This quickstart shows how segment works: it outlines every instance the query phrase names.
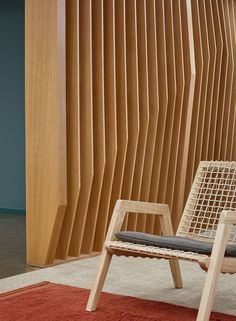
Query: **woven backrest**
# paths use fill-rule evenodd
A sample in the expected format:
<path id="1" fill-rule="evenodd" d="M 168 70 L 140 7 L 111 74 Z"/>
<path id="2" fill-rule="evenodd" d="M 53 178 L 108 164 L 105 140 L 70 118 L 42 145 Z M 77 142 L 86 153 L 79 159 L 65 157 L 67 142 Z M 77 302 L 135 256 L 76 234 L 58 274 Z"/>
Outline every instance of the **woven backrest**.
<path id="1" fill-rule="evenodd" d="M 200 239 L 212 242 L 214 239 L 219 218 L 222 210 L 231 210 L 236 211 L 236 162 L 205 161 L 200 163 L 189 195 L 177 233 L 180 236 L 186 236 L 195 239 Z M 231 229 L 229 240 L 229 243 L 236 243 L 236 226 L 234 225 Z"/>

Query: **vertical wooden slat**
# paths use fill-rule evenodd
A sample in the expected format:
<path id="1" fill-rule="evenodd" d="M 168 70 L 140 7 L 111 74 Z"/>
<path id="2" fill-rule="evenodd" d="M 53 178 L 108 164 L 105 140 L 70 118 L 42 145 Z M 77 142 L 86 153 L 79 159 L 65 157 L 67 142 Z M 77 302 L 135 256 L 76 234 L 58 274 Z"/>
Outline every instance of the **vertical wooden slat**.
<path id="1" fill-rule="evenodd" d="M 74 219 L 76 212 L 80 188 L 80 141 L 79 128 L 80 124 L 79 113 L 79 84 L 78 80 L 79 66 L 79 30 L 78 26 L 79 2 L 78 0 L 68 0 L 66 3 L 66 105 L 67 149 L 67 210 L 64 218 L 56 255 L 57 259 L 65 259 L 68 254 Z"/>
<path id="2" fill-rule="evenodd" d="M 26 198 L 27 220 L 26 226 L 27 230 L 27 264 L 40 265 L 53 264 L 67 202 L 66 179 L 66 98 L 65 42 L 65 0 L 44 0 L 40 1 L 34 0 L 27 0 L 25 4 L 25 18 L 26 68 L 25 72 L 26 78 L 25 88 L 26 92 Z"/>
<path id="3" fill-rule="evenodd" d="M 81 251 L 84 253 L 91 253 L 92 251 L 96 226 L 98 212 L 103 180 L 105 165 L 105 117 L 104 94 L 104 41 L 103 0 L 92 0 L 92 51 L 93 67 L 92 65 L 93 73 L 93 131 L 94 153 L 94 174 L 88 208 Z M 112 81 L 112 79 L 108 81 Z"/>
<path id="4" fill-rule="evenodd" d="M 147 25 L 147 38 L 148 60 L 148 73 L 149 95 L 149 110 L 150 116 L 148 132 L 147 141 L 147 145 L 145 157 L 144 167 L 142 179 L 142 185 L 141 190 L 140 199 L 144 201 L 149 201 L 149 196 L 151 184 L 151 174 L 152 172 L 155 149 L 156 136 L 158 119 L 159 109 L 158 77 L 157 54 L 156 19 L 156 8 L 154 0 L 147 0 L 146 3 Z M 154 217 L 147 215 L 146 220 L 146 231 L 152 231 L 154 227 Z"/>
<path id="5" fill-rule="evenodd" d="M 146 0 L 137 0 L 137 24 L 138 46 L 138 61 L 139 93 L 139 103 L 140 125 L 139 137 L 135 167 L 133 183 L 131 197 L 132 200 L 139 200 L 140 198 L 141 187 L 144 165 L 145 156 L 147 139 L 149 120 L 149 99 L 148 76 L 147 46 L 147 37 L 146 14 Z M 135 230 L 136 228 L 138 215 L 131 213 L 129 215 L 127 229 L 130 230 Z"/>
<path id="6" fill-rule="evenodd" d="M 198 0 L 192 0 L 192 7 L 193 27 L 193 31 L 195 51 L 196 73 L 196 80 L 194 97 L 193 106 L 193 110 L 191 127 L 189 148 L 188 163 L 186 180 L 185 193 L 185 201 L 190 191 L 193 180 L 195 172 L 194 162 L 195 158 L 196 147 L 198 132 L 198 126 L 200 110 L 201 94 L 202 89 L 203 71 L 203 56 L 201 30 L 201 26 L 199 10 L 199 4 Z"/>
<path id="7" fill-rule="evenodd" d="M 236 152 L 234 148 L 235 133 L 236 119 L 236 89 L 235 91 L 236 85 L 236 4 L 234 0 L 229 0 L 229 14 L 231 33 L 232 37 L 233 57 L 234 65 L 233 86 L 231 105 L 231 109 L 230 122 L 229 129 L 228 144 L 227 155 L 226 155 L 228 160 L 236 160 L 236 158 L 232 155 L 234 154 L 235 156 Z"/>
<path id="8" fill-rule="evenodd" d="M 178 154 L 178 161 L 176 173 L 175 184 L 175 188 L 173 200 L 173 212 L 174 216 L 173 220 L 174 228 L 176 229 L 180 219 L 182 213 L 184 202 L 184 194 L 187 171 L 187 165 L 189 146 L 191 124 L 193 104 L 194 93 L 195 87 L 196 71 L 193 36 L 192 15 L 191 0 L 182 0 L 181 3 L 182 30 L 183 40 L 184 71 L 185 75 L 185 88 L 183 104 L 183 110 L 181 126 L 180 137 L 180 142 Z"/>
<path id="9" fill-rule="evenodd" d="M 173 125 L 171 142 L 170 147 L 170 158 L 169 165 L 167 173 L 167 182 L 165 202 L 170 206 L 170 209 L 172 209 L 173 194 L 174 188 L 176 188 L 175 183 L 174 185 L 176 175 L 179 147 L 182 143 L 180 140 L 180 135 L 182 123 L 181 123 L 184 110 L 183 109 L 183 105 L 185 82 L 184 64 L 183 53 L 182 26 L 181 9 L 181 5 L 180 0 L 173 0 L 173 12 L 174 34 L 175 51 L 176 71 L 176 95 L 175 108 L 173 109 L 174 117 Z"/>
<path id="10" fill-rule="evenodd" d="M 221 146 L 220 155 L 220 159 L 225 160 L 230 160 L 227 157 L 227 147 L 229 140 L 230 129 L 232 126 L 232 122 L 233 117 L 229 118 L 232 116 L 232 111 L 234 112 L 235 107 L 234 105 L 231 111 L 231 107 L 232 93 L 233 87 L 234 65 L 233 55 L 232 40 L 231 30 L 230 26 L 229 7 L 228 1 L 224 1 L 222 4 L 225 24 L 226 38 L 227 45 L 228 49 L 228 66 L 226 83 L 225 104 L 223 121 L 222 128 Z"/>
<path id="11" fill-rule="evenodd" d="M 161 170 L 161 160 L 163 155 L 164 145 L 164 139 L 166 123 L 167 113 L 168 100 L 167 65 L 166 39 L 165 20 L 165 6 L 164 4 L 165 0 L 156 0 L 156 21 L 158 21 L 156 26 L 157 30 L 156 32 L 157 40 L 157 49 L 158 71 L 159 98 L 159 111 L 157 128 L 156 139 L 155 151 L 153 164 L 151 178 L 151 183 L 149 197 L 150 202 L 157 202 L 158 188 L 162 188 L 159 185 Z M 157 218 L 154 227 L 154 233 L 159 232 L 159 218 Z M 141 232 L 143 229 L 143 224 L 140 225 Z M 142 224 L 142 217 L 145 215 L 141 215 L 140 218 Z"/>
<path id="12" fill-rule="evenodd" d="M 236 136 L 234 133 L 233 145 L 232 156 L 232 160 L 236 161 Z M 234 13 L 233 17 L 234 19 L 234 24 L 235 38 L 236 36 L 236 5 L 234 1 L 233 5 Z M 236 56 L 234 56 L 235 58 L 236 61 Z"/>
<path id="13" fill-rule="evenodd" d="M 71 240 L 69 252 L 69 255 L 74 256 L 79 256 L 80 254 L 86 219 L 93 177 L 94 166 L 93 153 L 93 123 L 92 88 L 92 15 L 91 0 L 80 0 L 79 5 L 79 28 L 80 38 L 79 51 L 80 69 L 79 73 L 80 95 L 80 142 L 81 182 L 81 188 L 79 196 L 78 203 Z"/>
<path id="14" fill-rule="evenodd" d="M 219 22 L 220 17 L 219 16 L 219 11 L 218 2 L 216 1 L 212 1 L 212 8 L 214 23 L 216 42 L 216 63 L 214 81 L 213 97 L 212 108 L 212 112 L 210 124 L 210 132 L 208 150 L 208 157 L 207 157 L 209 160 L 214 159 L 214 155 L 215 141 L 217 126 L 216 128 L 217 123 L 217 119 L 219 103 L 220 78 L 221 76 L 222 57 L 223 47 L 223 42 L 222 35 L 221 26 Z"/>
<path id="15" fill-rule="evenodd" d="M 135 165 L 139 135 L 140 126 L 139 115 L 139 105 L 138 82 L 138 67 L 137 44 L 137 15 L 136 0 L 128 0 L 125 2 L 126 6 L 126 48 L 127 70 L 127 94 L 128 116 L 128 134 L 129 138 L 128 141 L 126 161 L 125 165 L 123 183 L 121 197 L 124 199 L 130 199 L 131 195 L 132 188 L 134 175 Z M 126 218 L 124 221 L 124 227 L 126 228 L 128 219 Z"/>
<path id="16" fill-rule="evenodd" d="M 225 24 L 223 4 L 221 0 L 216 0 L 218 1 L 219 9 L 219 24 L 221 25 L 222 33 L 223 44 L 222 63 L 221 73 L 220 80 L 220 86 L 219 105 L 216 128 L 217 128 L 216 134 L 215 145 L 214 157 L 216 160 L 220 160 L 221 152 L 220 154 L 221 148 L 222 135 L 223 125 L 223 119 L 222 115 L 224 114 L 226 98 L 227 73 L 228 69 L 229 57 L 228 46 L 226 38 L 226 28 Z"/>
<path id="17" fill-rule="evenodd" d="M 116 57 L 116 93 L 117 115 L 117 156 L 114 174 L 114 183 L 112 187 L 112 191 L 110 204 L 109 211 L 109 218 L 112 212 L 115 205 L 116 200 L 120 198 L 121 194 L 124 172 L 128 141 L 128 121 L 127 98 L 127 84 L 126 61 L 126 27 L 125 0 L 121 0 L 119 1 L 115 1 L 115 19 Z M 96 243 L 102 238 L 98 237 L 102 228 L 102 225 L 98 231 Z M 100 248 L 102 245 L 101 240 L 99 244 Z M 102 220 L 101 225 L 105 223 Z M 102 234 L 104 239 L 104 232 L 100 234 Z M 106 227 L 106 221 L 105 224 Z"/>
<path id="18" fill-rule="evenodd" d="M 206 1 L 206 11 L 208 30 L 208 35 L 210 54 L 209 78 L 209 81 L 207 89 L 207 94 L 206 107 L 204 123 L 203 140 L 202 151 L 201 156 L 202 160 L 206 160 L 207 158 L 209 145 L 210 129 L 210 123 L 212 115 L 212 107 L 214 83 L 215 74 L 216 60 L 216 41 L 213 16 L 211 1 Z"/>
<path id="19" fill-rule="evenodd" d="M 206 13 L 205 0 L 199 0 L 199 12 L 201 27 L 201 33 L 203 53 L 203 71 L 202 88 L 200 102 L 199 118 L 197 131 L 198 131 L 197 141 L 195 155 L 195 160 L 194 171 L 196 172 L 197 169 L 201 160 L 201 155 L 203 142 L 204 124 L 205 117 L 206 111 L 207 93 L 208 85 L 211 80 L 209 79 L 210 61 L 210 52 L 208 34 L 207 20 Z"/>
<path id="20" fill-rule="evenodd" d="M 174 118 L 174 114 L 173 112 L 175 104 L 176 98 L 176 67 L 175 54 L 174 37 L 173 14 L 172 0 L 168 0 L 164 2 L 165 6 L 165 20 L 166 36 L 167 68 L 168 90 L 168 100 L 167 113 L 165 133 L 164 141 L 164 145 L 161 169 L 160 181 L 158 195 L 158 202 L 165 202 L 166 191 L 167 181 L 167 173 L 169 165 L 171 139 L 172 135 L 172 130 Z"/>
<path id="21" fill-rule="evenodd" d="M 117 151 L 117 117 L 116 90 L 115 79 L 116 75 L 115 56 L 115 11 L 114 0 L 104 0 L 104 53 L 105 65 L 104 70 L 105 74 L 104 78 L 105 84 L 105 136 L 106 158 L 106 162 L 104 175 L 99 206 L 98 217 L 95 240 L 94 241 L 94 249 L 97 250 L 101 249 L 101 245 L 97 235 L 101 234 L 103 240 L 104 240 L 108 219 L 111 194 L 113 182 L 116 159 Z"/>

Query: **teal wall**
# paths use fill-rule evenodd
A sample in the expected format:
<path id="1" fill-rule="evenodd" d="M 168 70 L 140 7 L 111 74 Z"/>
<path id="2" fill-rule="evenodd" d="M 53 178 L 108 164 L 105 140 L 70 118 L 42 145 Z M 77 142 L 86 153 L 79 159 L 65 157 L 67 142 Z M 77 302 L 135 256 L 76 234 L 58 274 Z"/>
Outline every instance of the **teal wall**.
<path id="1" fill-rule="evenodd" d="M 0 209 L 5 208 L 25 209 L 25 142 L 24 133 L 25 129 L 24 112 L 24 0 L 0 0 Z"/>

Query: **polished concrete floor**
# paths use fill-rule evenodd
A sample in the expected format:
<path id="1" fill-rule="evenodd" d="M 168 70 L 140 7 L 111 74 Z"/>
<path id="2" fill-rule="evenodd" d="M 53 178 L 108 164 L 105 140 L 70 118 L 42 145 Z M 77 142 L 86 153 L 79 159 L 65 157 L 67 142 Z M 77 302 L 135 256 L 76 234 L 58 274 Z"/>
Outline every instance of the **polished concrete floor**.
<path id="1" fill-rule="evenodd" d="M 105 286 L 103 291 L 114 293 L 172 303 L 174 304 L 198 308 L 205 277 L 205 272 L 201 270 L 198 266 L 192 263 L 181 262 L 181 267 L 184 284 L 184 288 L 179 290 L 174 288 L 168 264 L 168 262 L 162 260 L 134 258 L 113 257 Z M 11 277 L 0 280 L 0 292 L 4 292 L 40 282 L 46 281 L 77 286 L 86 288 L 90 288 L 94 279 L 99 261 L 99 257 L 95 257 L 73 262 L 72 262 Z M 236 291 L 236 277 L 233 275 L 223 275 L 220 280 L 213 310 L 234 315 L 236 316 L 236 307 L 235 303 Z"/>
<path id="2" fill-rule="evenodd" d="M 21 215 L 4 214 L 0 214 L 0 279 L 15 275 L 26 272 L 26 253 L 25 246 L 26 248 L 25 235 L 25 216 Z"/>

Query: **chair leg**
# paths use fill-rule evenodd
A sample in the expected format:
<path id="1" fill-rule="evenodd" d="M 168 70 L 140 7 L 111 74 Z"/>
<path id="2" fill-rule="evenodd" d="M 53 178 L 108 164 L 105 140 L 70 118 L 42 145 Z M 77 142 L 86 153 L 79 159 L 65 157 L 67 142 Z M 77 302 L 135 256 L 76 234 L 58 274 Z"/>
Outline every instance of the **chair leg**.
<path id="1" fill-rule="evenodd" d="M 112 254 L 107 252 L 107 250 L 103 248 L 103 251 L 101 255 L 101 259 L 99 268 L 96 277 L 95 281 L 91 290 L 89 298 L 87 303 L 86 310 L 87 311 L 91 312 L 96 310 L 100 295 L 106 278 L 107 272 L 111 262 Z"/>
<path id="2" fill-rule="evenodd" d="M 170 267 L 174 284 L 175 288 L 179 288 L 177 289 L 183 288 L 183 284 L 181 274 L 180 268 L 178 260 L 169 260 Z"/>
<path id="3" fill-rule="evenodd" d="M 217 267 L 216 265 L 215 269 L 210 270 L 209 269 L 207 273 L 203 291 L 201 299 L 200 306 L 198 311 L 197 320 L 195 321 L 207 321 L 209 320 L 213 305 L 214 299 L 215 296 L 217 283 L 219 278 L 220 272 L 216 273 L 215 274 Z"/>

